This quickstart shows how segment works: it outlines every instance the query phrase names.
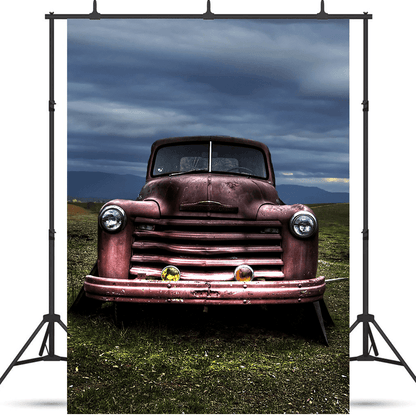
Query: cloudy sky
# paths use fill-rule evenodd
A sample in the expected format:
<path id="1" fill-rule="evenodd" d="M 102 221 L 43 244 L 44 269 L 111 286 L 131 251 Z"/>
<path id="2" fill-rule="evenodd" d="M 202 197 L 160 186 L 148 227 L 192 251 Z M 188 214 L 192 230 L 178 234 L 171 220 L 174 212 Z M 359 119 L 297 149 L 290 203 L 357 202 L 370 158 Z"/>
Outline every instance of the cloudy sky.
<path id="1" fill-rule="evenodd" d="M 195 135 L 226 135 L 247 138 L 264 142 L 271 150 L 277 183 L 320 187 L 327 190 L 349 192 L 349 21 L 195 20 L 68 20 L 68 171 L 94 171 L 144 176 L 152 142 L 163 137 Z"/>

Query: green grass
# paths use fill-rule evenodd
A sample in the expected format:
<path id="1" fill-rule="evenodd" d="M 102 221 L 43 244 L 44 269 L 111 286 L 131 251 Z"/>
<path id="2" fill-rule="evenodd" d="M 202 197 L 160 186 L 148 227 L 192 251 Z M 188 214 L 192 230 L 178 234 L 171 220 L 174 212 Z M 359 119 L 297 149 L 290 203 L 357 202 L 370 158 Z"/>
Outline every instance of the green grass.
<path id="1" fill-rule="evenodd" d="M 318 219 L 319 229 L 319 255 L 318 274 L 326 277 L 326 279 L 345 278 L 349 278 L 349 204 L 310 205 Z"/>
<path id="2" fill-rule="evenodd" d="M 68 214 L 67 245 L 67 271 L 68 289 L 67 293 L 68 307 L 73 303 L 83 283 L 83 279 L 91 270 L 97 259 L 97 222 L 98 212 L 96 203 L 93 210 L 87 210 L 88 213 L 83 215 L 77 214 Z M 80 207 L 83 204 L 75 204 Z"/>
<path id="3" fill-rule="evenodd" d="M 68 315 L 68 413 L 136 414 L 143 413 L 317 413 L 340 414 L 349 412 L 349 345 L 348 300 L 349 286 L 348 280 L 328 283 L 325 300 L 336 326 L 326 328 L 330 347 L 323 345 L 311 305 L 294 305 L 266 307 L 246 306 L 209 307 L 207 314 L 199 307 L 176 305 L 128 305 L 124 308 L 125 322 L 120 328 L 114 324 L 114 306 L 109 303 L 90 316 Z M 320 222 L 321 249 L 319 272 L 329 278 L 348 277 L 348 204 L 312 206 Z M 68 216 L 68 272 L 69 280 L 68 297 L 82 285 L 83 277 L 91 270 L 96 258 L 96 227 L 97 211 L 91 210 L 87 215 Z"/>

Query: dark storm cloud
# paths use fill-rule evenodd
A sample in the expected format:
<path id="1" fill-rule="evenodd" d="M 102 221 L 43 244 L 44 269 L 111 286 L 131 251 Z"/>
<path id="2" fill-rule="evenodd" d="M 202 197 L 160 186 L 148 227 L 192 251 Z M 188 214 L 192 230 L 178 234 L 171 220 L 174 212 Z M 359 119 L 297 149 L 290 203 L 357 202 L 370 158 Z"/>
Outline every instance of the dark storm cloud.
<path id="1" fill-rule="evenodd" d="M 272 152 L 277 177 L 291 173 L 292 179 L 299 177 L 348 178 L 348 22 L 342 22 L 200 21 L 75 21 L 68 21 L 68 170 L 107 171 L 143 175 L 151 144 L 156 139 L 171 136 L 217 134 L 244 137 L 265 142 Z"/>

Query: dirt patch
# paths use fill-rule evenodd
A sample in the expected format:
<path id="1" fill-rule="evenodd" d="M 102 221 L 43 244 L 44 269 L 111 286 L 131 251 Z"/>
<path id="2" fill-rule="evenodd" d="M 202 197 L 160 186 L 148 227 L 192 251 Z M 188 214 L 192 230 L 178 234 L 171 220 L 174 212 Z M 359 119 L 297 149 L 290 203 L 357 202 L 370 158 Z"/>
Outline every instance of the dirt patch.
<path id="1" fill-rule="evenodd" d="M 68 206 L 67 210 L 68 215 L 84 215 L 89 213 L 88 210 L 87 210 L 83 208 L 72 204 L 68 204 Z"/>

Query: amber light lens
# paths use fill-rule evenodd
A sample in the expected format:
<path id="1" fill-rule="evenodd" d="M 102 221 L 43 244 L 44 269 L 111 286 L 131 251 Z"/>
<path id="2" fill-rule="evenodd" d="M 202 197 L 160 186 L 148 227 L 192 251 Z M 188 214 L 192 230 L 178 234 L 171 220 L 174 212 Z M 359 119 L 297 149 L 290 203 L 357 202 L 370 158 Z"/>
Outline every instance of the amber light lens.
<path id="1" fill-rule="evenodd" d="M 245 265 L 241 265 L 236 268 L 234 272 L 234 276 L 237 281 L 243 281 L 243 282 L 247 281 L 251 281 L 253 278 L 254 273 L 252 268 L 249 266 Z"/>
<path id="2" fill-rule="evenodd" d="M 161 275 L 162 280 L 169 281 L 178 281 L 180 278 L 180 272 L 178 268 L 174 266 L 167 266 L 162 270 Z"/>

